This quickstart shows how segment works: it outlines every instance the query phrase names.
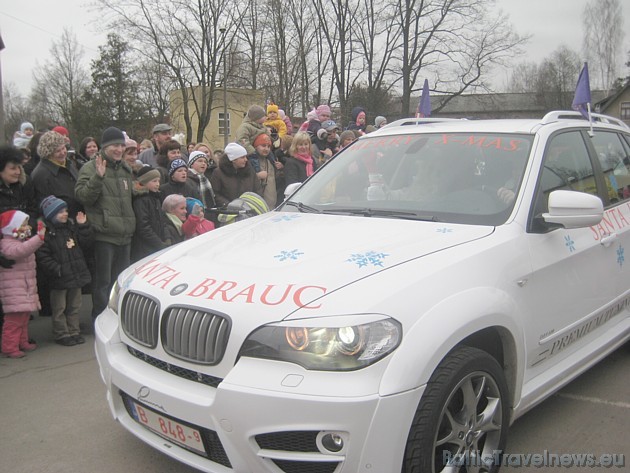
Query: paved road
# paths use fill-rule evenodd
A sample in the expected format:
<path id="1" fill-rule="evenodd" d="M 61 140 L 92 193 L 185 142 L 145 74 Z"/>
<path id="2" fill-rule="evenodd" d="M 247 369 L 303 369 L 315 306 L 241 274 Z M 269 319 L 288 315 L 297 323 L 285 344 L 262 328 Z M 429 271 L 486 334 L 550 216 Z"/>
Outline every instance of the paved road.
<path id="1" fill-rule="evenodd" d="M 194 473 L 198 471 L 170 459 L 142 443 L 115 423 L 111 417 L 105 401 L 105 390 L 100 378 L 93 350 L 93 337 L 88 335 L 86 344 L 73 347 L 63 347 L 53 343 L 50 334 L 50 319 L 37 317 L 30 324 L 31 335 L 38 340 L 40 348 L 21 360 L 0 359 L 0 473 L 66 473 L 70 472 L 109 473 L 113 472 Z M 630 472 L 630 344 L 627 344 L 608 358 L 520 419 L 512 426 L 507 451 L 511 453 L 542 453 L 546 450 L 553 453 L 623 453 L 627 465 L 623 468 L 503 468 L 502 471 L 536 472 L 555 471 L 587 472 L 604 471 Z M 85 297 L 83 320 L 88 321 L 89 299 Z"/>

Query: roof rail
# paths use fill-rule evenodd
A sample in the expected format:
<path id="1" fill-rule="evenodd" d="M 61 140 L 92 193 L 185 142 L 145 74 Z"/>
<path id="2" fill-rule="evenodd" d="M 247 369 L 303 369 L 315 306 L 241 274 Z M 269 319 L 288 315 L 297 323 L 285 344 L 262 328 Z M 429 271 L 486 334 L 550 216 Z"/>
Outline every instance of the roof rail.
<path id="1" fill-rule="evenodd" d="M 431 123 L 436 123 L 448 121 L 456 121 L 467 120 L 464 118 L 448 118 L 444 117 L 442 118 L 438 117 L 416 118 L 411 117 L 409 118 L 403 118 L 389 123 L 382 128 L 386 127 L 391 128 L 401 126 L 419 125 Z"/>
<path id="2" fill-rule="evenodd" d="M 585 119 L 581 113 L 577 111 L 550 111 L 542 118 L 541 123 L 546 124 L 556 122 L 562 119 Z M 591 113 L 592 120 L 595 122 L 605 123 L 617 125 L 626 128 L 630 128 L 626 123 L 621 120 L 611 116 L 597 113 Z"/>

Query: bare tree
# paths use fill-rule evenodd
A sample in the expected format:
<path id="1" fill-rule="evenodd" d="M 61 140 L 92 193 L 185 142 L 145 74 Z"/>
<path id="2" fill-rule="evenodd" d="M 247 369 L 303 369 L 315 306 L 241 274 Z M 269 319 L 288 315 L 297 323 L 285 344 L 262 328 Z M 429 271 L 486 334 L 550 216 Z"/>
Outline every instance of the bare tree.
<path id="1" fill-rule="evenodd" d="M 221 60 L 225 51 L 230 47 L 242 25 L 239 5 L 229 0 L 174 0 L 169 3 L 169 12 L 164 11 L 164 4 L 159 0 L 97 0 L 101 10 L 112 16 L 111 27 L 116 29 L 142 52 L 154 55 L 146 57 L 168 70 L 168 74 L 182 94 L 183 119 L 186 125 L 186 140 L 192 141 L 193 125 L 197 126 L 195 139 L 200 141 L 210 121 L 217 84 L 222 75 Z M 155 77 L 156 84 L 162 78 Z M 221 31 L 224 27 L 226 31 L 225 36 Z"/>
<path id="2" fill-rule="evenodd" d="M 584 30 L 583 51 L 589 63 L 589 71 L 596 72 L 591 77 L 591 86 L 600 88 L 609 91 L 617 77 L 619 58 L 624 35 L 622 10 L 619 0 L 596 0 L 586 4 L 582 17 Z"/>
<path id="3" fill-rule="evenodd" d="M 64 124 L 72 134 L 76 130 L 75 121 L 78 120 L 81 98 L 89 84 L 88 73 L 83 65 L 84 52 L 71 30 L 64 28 L 59 42 L 53 42 L 50 51 L 50 59 L 44 65 L 36 67 L 34 71 L 34 85 L 31 99 L 39 103 L 47 115 L 52 121 Z"/>
<path id="4" fill-rule="evenodd" d="M 425 77 L 435 85 L 431 89 L 451 94 L 441 105 L 446 105 L 450 99 L 468 90 L 488 89 L 485 79 L 494 66 L 506 64 L 515 54 L 526 39 L 514 33 L 506 16 L 502 13 L 494 14 L 489 10 L 494 0 L 392 0 L 391 7 L 396 13 L 402 34 L 402 45 L 398 58 L 400 69 L 399 79 L 402 83 L 401 101 L 403 114 L 410 109 L 411 94 L 419 91 Z"/>

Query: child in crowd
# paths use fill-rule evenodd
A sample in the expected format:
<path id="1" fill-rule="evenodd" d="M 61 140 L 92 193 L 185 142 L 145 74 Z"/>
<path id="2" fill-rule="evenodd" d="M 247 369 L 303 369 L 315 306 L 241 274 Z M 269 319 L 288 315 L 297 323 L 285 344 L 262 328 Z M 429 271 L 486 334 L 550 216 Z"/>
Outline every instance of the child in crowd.
<path id="1" fill-rule="evenodd" d="M 92 244 L 92 229 L 87 222 L 87 216 L 82 212 L 76 213 L 76 224 L 69 218 L 68 203 L 52 195 L 43 199 L 40 205 L 41 210 L 49 229 L 43 245 L 37 252 L 37 262 L 42 268 L 48 278 L 50 289 L 50 300 L 52 315 L 52 331 L 55 342 L 63 346 L 72 346 L 84 343 L 85 339 L 80 333 L 79 323 L 82 300 L 82 288 L 91 282 L 91 275 L 83 251 Z"/>
<path id="2" fill-rule="evenodd" d="M 136 229 L 132 241 L 131 251 L 132 261 L 137 261 L 168 246 L 164 230 L 166 222 L 161 203 L 160 184 L 161 177 L 158 170 L 147 165 L 141 168 L 138 172 L 136 183 L 136 195 L 133 200 L 133 207 L 136 218 Z"/>
<path id="3" fill-rule="evenodd" d="M 266 110 L 267 114 L 267 118 L 263 124 L 267 127 L 271 127 L 275 129 L 278 138 L 284 137 L 287 133 L 287 126 L 283 119 L 280 118 L 279 113 L 279 107 L 274 104 L 269 104 Z M 273 136 L 273 132 L 269 134 Z"/>
<path id="4" fill-rule="evenodd" d="M 17 148 L 26 148 L 28 145 L 34 134 L 34 126 L 29 122 L 25 122 L 20 125 L 20 130 L 14 134 L 13 145 Z"/>
<path id="5" fill-rule="evenodd" d="M 186 162 L 182 159 L 175 159 L 170 164 L 167 182 L 161 186 L 161 191 L 162 199 L 169 195 L 175 194 L 179 194 L 185 197 L 193 197 L 198 199 L 200 196 L 199 188 L 193 182 L 188 180 L 188 168 Z"/>
<path id="6" fill-rule="evenodd" d="M 190 197 L 186 197 L 186 205 L 187 217 L 182 226 L 182 231 L 187 240 L 189 239 L 215 229 L 214 223 L 204 217 L 204 213 L 205 209 L 203 204 L 200 200 Z"/>
<path id="7" fill-rule="evenodd" d="M 25 356 L 25 351 L 31 351 L 37 348 L 36 344 L 29 342 L 28 329 L 28 324 L 31 312 L 41 308 L 37 292 L 36 273 L 36 263 L 35 252 L 43 245 L 46 230 L 43 224 L 39 224 L 37 235 L 31 237 L 31 228 L 28 224 L 29 216 L 24 212 L 17 210 L 10 210 L 0 214 L 0 228 L 3 237 L 0 241 L 0 253 L 6 257 L 15 261 L 12 268 L 0 268 L 0 299 L 4 312 L 4 321 L 1 344 L 1 352 L 9 358 L 20 358 Z"/>

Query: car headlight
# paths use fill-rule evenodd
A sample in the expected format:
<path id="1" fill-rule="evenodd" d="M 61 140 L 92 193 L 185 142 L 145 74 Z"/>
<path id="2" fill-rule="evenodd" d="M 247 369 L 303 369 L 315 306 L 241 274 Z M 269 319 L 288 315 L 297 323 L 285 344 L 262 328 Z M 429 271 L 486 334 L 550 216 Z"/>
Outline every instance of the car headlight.
<path id="1" fill-rule="evenodd" d="M 295 363 L 309 370 L 338 371 L 356 370 L 374 363 L 393 351 L 400 343 L 402 332 L 400 324 L 392 319 L 384 319 L 358 325 L 339 326 L 335 327 L 315 326 L 300 321 L 301 325 L 276 324 L 263 326 L 252 333 L 243 344 L 239 356 L 243 356 L 279 360 Z M 318 319 L 317 323 L 324 324 L 326 320 Z"/>
<path id="2" fill-rule="evenodd" d="M 110 292 L 110 295 L 108 303 L 108 307 L 112 310 L 117 313 L 118 311 L 118 306 L 120 294 L 120 285 L 118 284 L 118 280 L 116 280 Z"/>

